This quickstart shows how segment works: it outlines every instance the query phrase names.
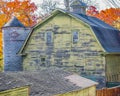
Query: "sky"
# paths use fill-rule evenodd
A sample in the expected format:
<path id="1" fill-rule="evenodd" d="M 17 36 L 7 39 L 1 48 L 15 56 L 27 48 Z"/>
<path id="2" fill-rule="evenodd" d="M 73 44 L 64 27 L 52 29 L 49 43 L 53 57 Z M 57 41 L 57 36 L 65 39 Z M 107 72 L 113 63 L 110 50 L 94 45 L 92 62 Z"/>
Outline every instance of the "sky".
<path id="1" fill-rule="evenodd" d="M 106 4 L 105 0 L 98 0 L 96 1 L 99 7 L 98 11 L 99 10 L 103 10 L 107 8 L 109 8 Z M 37 3 L 35 4 L 39 4 L 43 1 L 45 0 L 32 0 L 30 1 Z M 62 6 L 64 4 L 63 1 L 65 0 L 58 0 L 61 2 L 59 2 Z M 52 0 L 55 1 L 59 1 L 57 0 Z"/>
<path id="2" fill-rule="evenodd" d="M 99 5 L 99 10 L 103 10 L 109 8 L 111 8 L 107 5 L 107 1 L 105 0 L 97 0 L 97 1 Z"/>
<path id="3" fill-rule="evenodd" d="M 103 10 L 107 8 L 106 7 L 105 3 L 102 3 L 106 1 L 104 0 L 105 1 L 101 0 L 97 0 L 97 2 L 99 5 L 99 10 Z"/>

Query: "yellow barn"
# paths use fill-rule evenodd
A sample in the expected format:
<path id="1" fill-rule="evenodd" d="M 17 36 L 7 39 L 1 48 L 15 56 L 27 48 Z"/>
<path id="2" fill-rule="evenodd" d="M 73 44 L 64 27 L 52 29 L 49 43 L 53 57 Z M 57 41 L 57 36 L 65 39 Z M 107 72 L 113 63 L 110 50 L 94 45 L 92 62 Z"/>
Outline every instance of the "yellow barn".
<path id="1" fill-rule="evenodd" d="M 76 72 L 81 75 L 94 77 L 93 76 L 103 77 L 104 76 L 107 82 L 120 82 L 120 64 L 119 66 L 120 60 L 120 31 L 119 31 L 111 26 L 100 20 L 94 17 L 88 16 L 85 14 L 86 8 L 88 6 L 79 0 L 75 0 L 71 5 L 71 7 L 72 11 L 68 11 L 60 9 L 53 11 L 53 13 L 47 18 L 33 27 L 33 29 L 28 36 L 23 46 L 19 52 L 20 55 L 23 56 L 23 70 L 38 70 L 43 68 L 54 67 L 62 68 L 69 71 Z M 99 80 L 97 80 L 105 83 L 105 81 Z"/>
<path id="2" fill-rule="evenodd" d="M 53 68 L 61 68 L 64 70 L 75 72 L 82 76 L 86 76 L 88 78 L 95 79 L 100 83 L 100 87 L 106 86 L 107 83 L 116 83 L 116 85 L 119 85 L 120 79 L 120 31 L 116 29 L 102 21 L 94 17 L 88 16 L 85 14 L 86 12 L 87 5 L 79 0 L 74 0 L 71 4 L 71 10 L 69 11 L 64 10 L 60 9 L 55 10 L 45 19 L 32 28 L 25 28 L 25 26 L 16 18 L 14 18 L 3 27 L 3 31 L 4 35 L 3 37 L 4 45 L 4 71 L 38 71 L 42 69 L 46 69 L 50 67 Z"/>

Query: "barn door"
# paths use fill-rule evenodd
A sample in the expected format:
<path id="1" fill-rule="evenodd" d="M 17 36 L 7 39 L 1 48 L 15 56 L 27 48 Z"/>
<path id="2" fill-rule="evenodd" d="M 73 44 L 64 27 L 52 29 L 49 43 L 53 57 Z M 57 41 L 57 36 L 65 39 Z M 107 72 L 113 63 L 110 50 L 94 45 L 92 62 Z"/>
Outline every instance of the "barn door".
<path id="1" fill-rule="evenodd" d="M 106 70 L 107 82 L 120 82 L 120 55 L 107 55 L 106 58 Z"/>

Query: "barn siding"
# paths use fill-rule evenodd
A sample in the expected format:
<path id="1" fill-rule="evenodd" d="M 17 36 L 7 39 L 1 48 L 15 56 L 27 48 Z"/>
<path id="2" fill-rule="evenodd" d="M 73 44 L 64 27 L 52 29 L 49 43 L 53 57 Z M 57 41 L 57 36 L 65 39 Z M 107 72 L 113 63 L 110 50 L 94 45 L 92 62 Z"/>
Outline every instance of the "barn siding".
<path id="1" fill-rule="evenodd" d="M 120 80 L 120 55 L 107 55 L 106 58 L 106 70 L 107 82 L 119 82 Z M 114 70 L 113 71 L 113 69 L 114 69 Z"/>
<path id="2" fill-rule="evenodd" d="M 29 96 L 29 87 L 27 86 L 28 87 L 23 87 L 12 89 L 6 91 L 2 91 L 0 92 L 0 96 Z"/>
<path id="3" fill-rule="evenodd" d="M 55 17 L 48 20 L 40 26 L 37 27 L 34 31 L 24 51 L 27 55 L 25 57 L 23 61 L 24 70 L 39 70 L 40 68 L 44 68 L 52 66 L 61 67 L 68 70 L 72 71 L 77 72 L 84 75 L 94 75 L 92 74 L 99 75 L 104 75 L 104 63 L 105 65 L 104 57 L 101 57 L 98 53 L 102 51 L 102 49 L 95 39 L 94 34 L 93 36 L 92 32 L 88 26 L 81 22 L 76 20 L 73 18 L 69 16 L 62 13 L 60 13 L 55 16 Z M 46 44 L 45 37 L 44 39 L 46 31 L 52 31 L 53 33 L 53 42 L 50 44 Z M 78 30 L 79 32 L 79 42 L 74 44 L 72 42 L 72 30 Z M 41 63 L 41 59 L 40 61 L 41 55 L 42 57 L 44 56 L 46 60 L 45 64 Z"/>
<path id="4" fill-rule="evenodd" d="M 82 89 L 78 91 L 69 92 L 64 94 L 56 95 L 54 96 L 96 96 L 96 88 L 97 87 L 93 86 L 88 88 Z"/>

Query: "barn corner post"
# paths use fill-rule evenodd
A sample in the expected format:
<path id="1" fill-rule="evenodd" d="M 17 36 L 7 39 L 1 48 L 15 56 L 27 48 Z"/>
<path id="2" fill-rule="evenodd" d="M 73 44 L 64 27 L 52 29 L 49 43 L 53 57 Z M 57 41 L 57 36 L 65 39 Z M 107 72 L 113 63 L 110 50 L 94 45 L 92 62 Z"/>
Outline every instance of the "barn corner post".
<path id="1" fill-rule="evenodd" d="M 104 85 L 105 89 L 107 86 L 107 65 L 106 56 L 107 54 L 103 52 L 99 54 L 101 55 L 100 56 L 104 58 L 104 80 L 105 84 L 104 82 L 105 87 Z"/>
<path id="2" fill-rule="evenodd" d="M 104 55 L 105 63 L 105 69 L 104 67 L 105 73 L 105 85 L 107 88 L 107 64 L 106 66 L 107 63 L 105 57 L 106 59 L 106 55 Z"/>

